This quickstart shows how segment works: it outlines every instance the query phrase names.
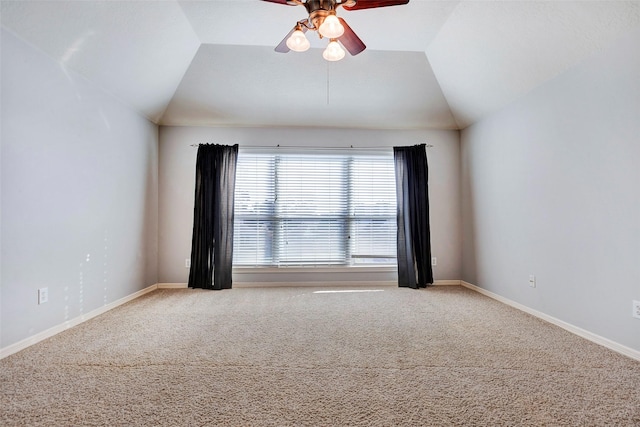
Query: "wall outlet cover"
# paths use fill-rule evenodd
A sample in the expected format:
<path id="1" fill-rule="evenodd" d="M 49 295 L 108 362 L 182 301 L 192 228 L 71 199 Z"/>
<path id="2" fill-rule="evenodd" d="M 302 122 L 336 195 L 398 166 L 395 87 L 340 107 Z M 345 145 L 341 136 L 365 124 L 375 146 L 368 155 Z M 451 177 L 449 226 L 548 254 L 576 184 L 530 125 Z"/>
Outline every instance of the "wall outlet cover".
<path id="1" fill-rule="evenodd" d="M 48 302 L 48 288 L 44 287 L 46 288 L 42 288 L 38 289 L 38 304 L 43 304 L 47 302 Z"/>
<path id="2" fill-rule="evenodd" d="M 633 314 L 632 312 L 633 317 L 640 319 L 640 301 L 634 300 L 633 303 Z"/>

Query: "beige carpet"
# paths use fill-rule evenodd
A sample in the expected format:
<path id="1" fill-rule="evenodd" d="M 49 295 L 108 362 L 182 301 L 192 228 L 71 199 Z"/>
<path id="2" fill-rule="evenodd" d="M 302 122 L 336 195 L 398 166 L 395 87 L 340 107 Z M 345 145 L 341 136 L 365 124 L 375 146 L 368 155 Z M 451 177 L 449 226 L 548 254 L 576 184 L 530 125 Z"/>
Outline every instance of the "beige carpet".
<path id="1" fill-rule="evenodd" d="M 76 425 L 143 426 L 448 426 L 542 426 L 640 426 L 640 363 L 594 344 L 544 322 L 461 287 L 434 287 L 419 291 L 386 287 L 377 292 L 313 293 L 321 288 L 238 289 L 220 292 L 197 290 L 158 290 L 0 361 L 0 424 L 4 426 L 24 425 L 69 426 Z"/>

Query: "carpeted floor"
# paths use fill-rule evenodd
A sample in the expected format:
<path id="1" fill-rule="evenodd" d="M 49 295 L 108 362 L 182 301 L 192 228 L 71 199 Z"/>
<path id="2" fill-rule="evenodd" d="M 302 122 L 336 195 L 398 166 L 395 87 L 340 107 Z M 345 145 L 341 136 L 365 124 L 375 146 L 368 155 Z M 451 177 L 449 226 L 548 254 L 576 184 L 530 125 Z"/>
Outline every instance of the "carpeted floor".
<path id="1" fill-rule="evenodd" d="M 373 292 L 314 293 L 333 288 L 243 288 L 220 292 L 184 289 L 156 291 L 0 361 L 0 424 L 4 426 L 75 426 L 86 425 L 131 426 L 490 426 L 640 426 L 640 362 L 634 361 L 472 291 L 456 286 L 415 290 L 386 287 Z"/>

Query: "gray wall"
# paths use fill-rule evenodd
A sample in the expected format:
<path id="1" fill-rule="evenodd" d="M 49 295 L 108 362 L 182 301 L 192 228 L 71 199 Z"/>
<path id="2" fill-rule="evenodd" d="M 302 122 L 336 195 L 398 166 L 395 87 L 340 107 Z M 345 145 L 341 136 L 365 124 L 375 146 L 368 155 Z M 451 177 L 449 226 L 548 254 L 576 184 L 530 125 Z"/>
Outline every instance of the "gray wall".
<path id="1" fill-rule="evenodd" d="M 2 348 L 91 311 L 157 282 L 157 127 L 52 59 L 3 30 L 2 35 L 2 109 L 1 183 L 2 221 L 0 344 Z M 37 289 L 41 287 L 49 287 L 49 303 L 37 305 Z"/>
<path id="2" fill-rule="evenodd" d="M 640 33 L 636 32 L 533 91 L 509 107 L 462 131 L 463 280 L 636 350 L 640 350 L 640 320 L 632 317 L 632 300 L 640 300 L 640 77 Z M 537 275 L 537 288 L 528 287 L 529 274 Z"/>
<path id="3" fill-rule="evenodd" d="M 455 131 L 431 131 L 425 130 L 407 131 L 336 129 L 219 128 L 187 127 L 160 127 L 159 203 L 159 282 L 164 283 L 187 283 L 188 271 L 184 263 L 190 254 L 193 217 L 193 208 L 196 148 L 190 145 L 201 143 L 238 144 L 242 147 L 284 145 L 334 147 L 362 146 L 391 147 L 397 145 L 410 145 L 425 142 L 434 146 L 427 149 L 430 171 L 430 193 L 433 255 L 438 257 L 438 265 L 434 269 L 435 280 L 459 279 L 461 275 L 461 247 L 462 243 L 460 207 L 460 164 L 459 133 Z M 379 274 L 357 275 L 352 273 L 315 275 L 296 274 L 287 276 L 281 274 L 263 275 L 234 275 L 234 281 L 273 281 L 277 282 L 296 281 L 350 281 L 395 280 L 395 274 Z"/>

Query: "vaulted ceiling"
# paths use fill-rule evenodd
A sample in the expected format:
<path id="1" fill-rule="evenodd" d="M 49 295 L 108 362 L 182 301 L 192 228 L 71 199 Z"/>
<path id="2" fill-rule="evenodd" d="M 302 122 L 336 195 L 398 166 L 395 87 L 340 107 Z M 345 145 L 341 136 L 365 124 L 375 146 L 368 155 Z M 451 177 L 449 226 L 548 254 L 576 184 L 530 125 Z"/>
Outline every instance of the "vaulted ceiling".
<path id="1" fill-rule="evenodd" d="M 253 126 L 317 126 L 404 129 L 461 129 L 500 109 L 640 26 L 640 1 L 447 1 L 411 0 L 408 5 L 352 11 L 337 10 L 368 47 L 362 54 L 333 63 L 324 62 L 321 53 L 326 41 L 308 32 L 312 47 L 308 52 L 277 54 L 273 49 L 307 12 L 302 8 L 255 0 L 69 1 L 2 1 L 2 26 L 55 59 L 64 68 L 78 73 L 159 125 Z"/>

